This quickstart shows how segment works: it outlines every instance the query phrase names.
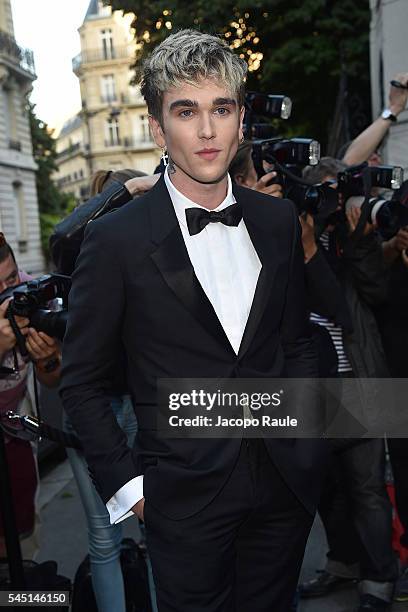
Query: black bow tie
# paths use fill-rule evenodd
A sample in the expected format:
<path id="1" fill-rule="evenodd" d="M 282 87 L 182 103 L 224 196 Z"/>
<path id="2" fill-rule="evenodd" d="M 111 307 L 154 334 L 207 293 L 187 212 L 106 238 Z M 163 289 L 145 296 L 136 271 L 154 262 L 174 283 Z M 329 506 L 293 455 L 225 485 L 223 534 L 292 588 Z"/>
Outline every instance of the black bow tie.
<path id="1" fill-rule="evenodd" d="M 229 226 L 238 226 L 238 225 L 242 218 L 242 209 L 240 205 L 235 203 L 220 211 L 210 211 L 200 208 L 189 208 L 185 210 L 187 224 L 190 235 L 195 235 L 201 232 L 209 223 L 216 222 L 220 222 Z"/>

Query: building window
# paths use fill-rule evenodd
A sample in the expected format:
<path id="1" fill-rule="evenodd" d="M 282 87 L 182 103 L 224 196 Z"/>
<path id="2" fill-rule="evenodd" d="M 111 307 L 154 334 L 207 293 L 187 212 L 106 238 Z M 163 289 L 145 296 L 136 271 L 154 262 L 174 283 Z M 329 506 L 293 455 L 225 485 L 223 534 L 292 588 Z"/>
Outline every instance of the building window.
<path id="1" fill-rule="evenodd" d="M 110 103 L 116 101 L 115 81 L 113 73 L 111 74 L 102 76 L 101 82 L 102 100 L 103 103 Z"/>
<path id="2" fill-rule="evenodd" d="M 13 195 L 13 205 L 17 240 L 19 245 L 24 251 L 27 241 L 27 225 L 23 187 L 21 181 L 16 181 L 12 183 Z"/>
<path id="3" fill-rule="evenodd" d="M 148 119 L 148 115 L 140 115 L 140 128 L 141 138 L 142 142 L 149 142 L 151 141 L 151 137 Z"/>
<path id="4" fill-rule="evenodd" d="M 110 117 L 107 122 L 107 137 L 106 146 L 114 146 L 120 144 L 119 127 L 119 123 L 117 117 Z"/>
<path id="5" fill-rule="evenodd" d="M 16 110 L 15 90 L 13 87 L 9 88 L 5 87 L 3 90 L 4 100 L 3 110 L 4 116 L 4 121 L 6 128 L 6 132 L 8 139 L 8 144 L 9 148 L 19 151 L 21 151 L 21 143 L 18 139 L 17 117 Z"/>
<path id="6" fill-rule="evenodd" d="M 102 29 L 101 32 L 102 47 L 103 59 L 107 60 L 109 59 L 113 59 L 115 56 L 113 43 L 112 30 L 110 29 Z"/>

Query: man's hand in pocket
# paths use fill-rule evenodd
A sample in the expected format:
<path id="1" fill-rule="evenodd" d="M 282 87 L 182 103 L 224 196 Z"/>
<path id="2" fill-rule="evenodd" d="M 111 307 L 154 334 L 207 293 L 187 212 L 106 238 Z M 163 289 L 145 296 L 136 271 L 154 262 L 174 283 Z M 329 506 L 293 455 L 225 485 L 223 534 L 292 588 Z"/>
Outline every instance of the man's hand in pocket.
<path id="1" fill-rule="evenodd" d="M 145 499 L 144 497 L 138 501 L 131 509 L 138 517 L 140 520 L 144 521 L 144 509 Z"/>

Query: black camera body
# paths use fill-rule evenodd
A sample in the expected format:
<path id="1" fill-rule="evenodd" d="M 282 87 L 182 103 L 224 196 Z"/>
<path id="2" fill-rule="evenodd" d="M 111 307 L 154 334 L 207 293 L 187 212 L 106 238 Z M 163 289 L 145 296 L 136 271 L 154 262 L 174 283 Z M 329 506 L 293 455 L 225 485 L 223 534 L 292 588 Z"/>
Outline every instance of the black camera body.
<path id="1" fill-rule="evenodd" d="M 18 316 L 28 318 L 32 327 L 39 331 L 43 331 L 50 336 L 55 337 L 62 340 L 65 332 L 67 317 L 67 302 L 71 281 L 70 277 L 54 274 L 49 274 L 7 289 L 0 294 L 0 303 L 9 298 L 12 298 L 10 305 L 10 312 L 12 316 Z M 55 312 L 49 309 L 48 304 L 57 298 L 62 298 L 63 310 Z"/>
<path id="2" fill-rule="evenodd" d="M 338 190 L 346 199 L 352 196 L 364 196 L 368 188 L 377 187 L 383 189 L 392 190 L 396 190 L 401 187 L 403 180 L 403 169 L 398 166 L 370 166 L 366 162 L 355 166 L 351 166 L 338 174 Z"/>
<path id="3" fill-rule="evenodd" d="M 302 180 L 302 170 L 305 166 L 318 164 L 320 157 L 320 145 L 317 140 L 306 138 L 294 138 L 288 139 L 275 136 L 276 128 L 273 124 L 256 123 L 255 118 L 262 117 L 287 119 L 290 115 L 292 104 L 290 99 L 285 96 L 249 92 L 246 96 L 245 104 L 246 110 L 244 130 L 246 137 L 252 140 L 252 158 L 255 170 L 259 178 L 266 174 L 269 165 L 275 171 L 277 175 L 273 182 L 282 184 L 284 196 L 294 201 L 300 213 L 305 212 L 315 214 L 325 205 L 328 200 L 332 201 L 332 193 L 326 190 L 326 186 L 312 186 Z"/>
<path id="4" fill-rule="evenodd" d="M 342 195 L 346 207 L 351 206 L 363 207 L 364 213 L 368 222 L 375 223 L 384 238 L 388 239 L 392 237 L 403 227 L 408 226 L 408 205 L 401 196 L 406 190 L 406 185 L 403 181 L 403 169 L 398 166 L 370 166 L 366 163 L 348 168 L 338 175 L 338 190 Z M 377 197 L 373 196 L 371 191 L 373 187 L 394 191 L 393 196 L 389 201 L 382 196 Z"/>

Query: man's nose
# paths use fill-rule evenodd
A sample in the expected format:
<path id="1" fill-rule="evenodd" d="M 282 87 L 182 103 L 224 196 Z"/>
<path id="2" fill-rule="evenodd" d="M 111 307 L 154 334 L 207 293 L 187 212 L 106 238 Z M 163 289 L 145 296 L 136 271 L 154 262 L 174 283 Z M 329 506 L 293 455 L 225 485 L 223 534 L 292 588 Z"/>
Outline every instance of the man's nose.
<path id="1" fill-rule="evenodd" d="M 203 114 L 200 119 L 198 135 L 200 139 L 201 138 L 209 139 L 214 138 L 216 134 L 215 129 L 214 120 L 210 114 Z"/>

